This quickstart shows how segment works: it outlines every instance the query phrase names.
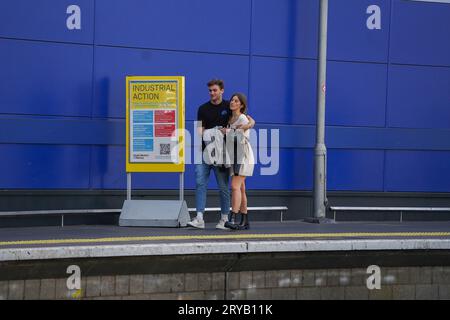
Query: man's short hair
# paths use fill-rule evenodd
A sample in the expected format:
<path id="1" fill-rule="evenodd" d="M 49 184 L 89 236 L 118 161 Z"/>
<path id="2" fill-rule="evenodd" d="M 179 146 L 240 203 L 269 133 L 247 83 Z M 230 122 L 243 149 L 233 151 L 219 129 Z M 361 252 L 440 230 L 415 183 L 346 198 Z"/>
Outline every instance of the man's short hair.
<path id="1" fill-rule="evenodd" d="M 207 87 L 210 87 L 214 85 L 218 85 L 220 89 L 224 89 L 224 81 L 220 79 L 214 79 L 210 80 L 207 84 Z"/>

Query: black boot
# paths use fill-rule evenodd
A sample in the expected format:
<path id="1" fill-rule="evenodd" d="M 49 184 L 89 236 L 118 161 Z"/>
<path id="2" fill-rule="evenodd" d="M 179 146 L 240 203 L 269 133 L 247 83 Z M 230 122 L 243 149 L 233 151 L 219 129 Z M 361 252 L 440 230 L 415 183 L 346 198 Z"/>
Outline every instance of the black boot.
<path id="1" fill-rule="evenodd" d="M 239 214 L 232 211 L 231 210 L 228 216 L 228 220 L 225 224 L 225 227 L 230 229 L 234 229 L 235 224 L 236 226 L 236 222 L 237 214 Z"/>
<path id="2" fill-rule="evenodd" d="M 248 213 L 244 214 L 241 213 L 241 220 L 239 225 L 237 225 L 237 230 L 246 230 L 250 228 L 248 217 Z"/>
<path id="3" fill-rule="evenodd" d="M 237 214 L 239 214 L 232 211 L 230 211 L 228 217 L 228 222 L 229 222 L 233 224 L 237 223 L 236 222 Z"/>

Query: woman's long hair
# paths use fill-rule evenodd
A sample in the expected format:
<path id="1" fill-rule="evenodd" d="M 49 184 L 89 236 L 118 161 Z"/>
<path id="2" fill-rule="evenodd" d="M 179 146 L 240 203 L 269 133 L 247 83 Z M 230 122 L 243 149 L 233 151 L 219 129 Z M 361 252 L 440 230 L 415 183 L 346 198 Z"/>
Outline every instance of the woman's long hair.
<path id="1" fill-rule="evenodd" d="M 237 97 L 241 103 L 241 107 L 240 112 L 243 114 L 247 114 L 247 97 L 242 93 L 235 93 L 231 96 L 230 101 L 235 97 Z"/>

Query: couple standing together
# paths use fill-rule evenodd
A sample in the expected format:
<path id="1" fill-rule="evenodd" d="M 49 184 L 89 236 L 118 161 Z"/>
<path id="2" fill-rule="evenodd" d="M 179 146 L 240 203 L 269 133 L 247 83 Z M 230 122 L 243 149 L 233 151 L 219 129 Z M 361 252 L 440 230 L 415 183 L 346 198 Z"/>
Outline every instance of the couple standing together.
<path id="1" fill-rule="evenodd" d="M 250 228 L 247 210 L 247 200 L 245 186 L 245 177 L 253 175 L 254 157 L 249 142 L 250 133 L 248 129 L 254 127 L 255 122 L 247 113 L 247 100 L 244 94 L 238 93 L 232 95 L 230 101 L 223 100 L 224 88 L 224 80 L 214 79 L 207 83 L 210 100 L 199 107 L 197 116 L 198 124 L 198 132 L 202 137 L 202 152 L 206 149 L 205 137 L 207 132 L 212 129 L 219 129 L 226 140 L 233 136 L 234 144 L 233 160 L 231 158 L 231 165 L 227 167 L 219 165 L 210 164 L 202 156 L 202 164 L 196 164 L 195 172 L 196 176 L 196 205 L 197 215 L 187 226 L 203 229 L 205 225 L 203 217 L 206 204 L 207 187 L 211 169 L 214 171 L 220 195 L 221 217 L 215 229 L 223 229 L 244 230 Z M 242 151 L 241 159 L 237 160 L 237 143 Z M 232 175 L 231 188 L 231 208 L 230 212 L 230 198 L 229 179 Z M 240 215 L 240 222 L 237 221 Z"/>

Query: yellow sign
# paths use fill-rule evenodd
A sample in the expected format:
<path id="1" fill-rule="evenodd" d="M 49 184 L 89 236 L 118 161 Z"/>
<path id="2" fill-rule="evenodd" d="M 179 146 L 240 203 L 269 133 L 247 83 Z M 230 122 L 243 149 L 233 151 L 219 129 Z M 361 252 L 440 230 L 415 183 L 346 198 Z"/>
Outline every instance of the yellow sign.
<path id="1" fill-rule="evenodd" d="M 127 76 L 126 82 L 126 172 L 184 172 L 184 130 L 185 126 L 184 103 L 184 77 L 179 76 L 169 77 L 137 76 Z"/>
<path id="2" fill-rule="evenodd" d="M 148 83 L 138 82 L 134 82 L 131 86 L 131 104 L 137 106 L 141 105 L 145 107 L 151 106 L 157 108 L 176 108 L 177 104 L 177 85 L 172 82 L 154 82 Z"/>

